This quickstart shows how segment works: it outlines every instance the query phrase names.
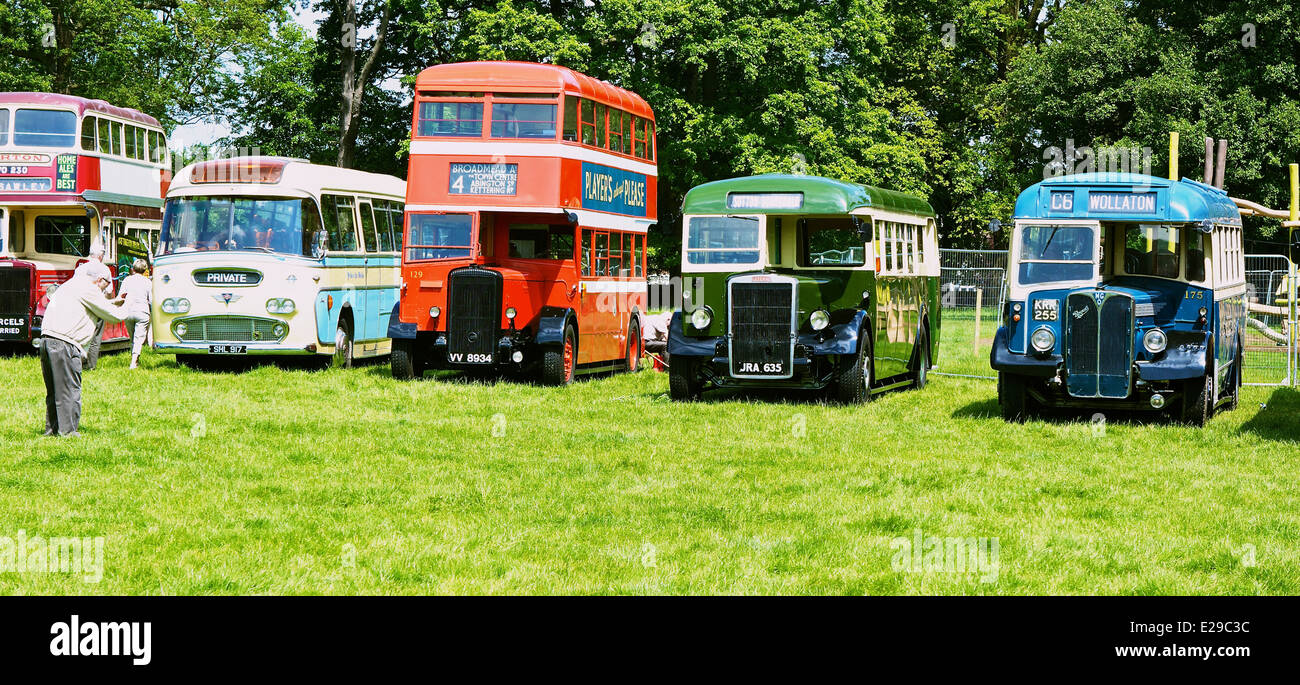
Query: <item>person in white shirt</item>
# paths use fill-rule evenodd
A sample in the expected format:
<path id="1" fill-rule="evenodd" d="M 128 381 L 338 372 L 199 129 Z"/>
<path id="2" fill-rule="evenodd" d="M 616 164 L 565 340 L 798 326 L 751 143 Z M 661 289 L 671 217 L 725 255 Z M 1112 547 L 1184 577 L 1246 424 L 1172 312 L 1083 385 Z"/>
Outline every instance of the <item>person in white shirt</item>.
<path id="1" fill-rule="evenodd" d="M 98 328 L 106 321 L 121 322 L 127 315 L 126 310 L 108 299 L 103 290 L 111 286 L 111 274 L 106 266 L 99 262 L 76 274 L 54 292 L 45 310 L 40 351 L 41 366 L 47 392 L 46 403 L 47 412 L 45 435 L 78 436 L 81 411 L 81 383 L 82 363 Z"/>
<path id="2" fill-rule="evenodd" d="M 102 245 L 96 245 L 91 247 L 87 255 L 87 260 L 76 267 L 73 275 L 86 275 L 88 269 L 92 269 L 96 265 L 104 267 L 105 251 Z M 95 334 L 88 348 L 86 369 L 91 370 L 96 369 L 102 343 L 104 324 L 102 320 L 97 324 Z M 105 295 L 111 298 L 113 293 L 112 288 L 111 271 L 109 283 L 104 289 Z"/>
<path id="3" fill-rule="evenodd" d="M 136 259 L 133 264 L 131 274 L 123 280 L 120 290 L 120 295 L 124 300 L 124 306 L 127 312 L 125 320 L 128 333 L 132 340 L 132 347 L 130 369 L 137 369 L 142 348 L 149 335 L 152 298 L 152 283 L 150 278 L 145 275 L 148 269 L 148 263 L 142 259 Z"/>

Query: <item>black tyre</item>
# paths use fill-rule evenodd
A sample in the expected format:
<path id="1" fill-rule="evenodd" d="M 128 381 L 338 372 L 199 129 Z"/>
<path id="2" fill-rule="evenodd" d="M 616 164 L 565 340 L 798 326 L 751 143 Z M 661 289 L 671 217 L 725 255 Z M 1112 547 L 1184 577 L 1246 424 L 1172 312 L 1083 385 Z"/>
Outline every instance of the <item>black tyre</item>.
<path id="1" fill-rule="evenodd" d="M 1242 348 L 1239 341 L 1237 355 L 1233 365 L 1232 378 L 1224 407 L 1224 411 L 1235 411 L 1239 405 L 1240 391 L 1243 385 L 1243 357 Z"/>
<path id="2" fill-rule="evenodd" d="M 642 354 L 642 342 L 639 329 L 639 324 L 634 316 L 629 325 L 625 365 L 625 372 L 634 373 L 638 370 L 639 364 Z"/>
<path id="3" fill-rule="evenodd" d="M 669 380 L 670 398 L 675 401 L 693 401 L 699 399 L 702 394 L 702 384 L 699 378 L 699 364 L 696 359 L 687 357 L 674 357 L 671 361 L 669 367 Z"/>
<path id="4" fill-rule="evenodd" d="M 392 350 L 390 358 L 391 370 L 394 379 L 403 381 L 415 379 L 422 375 L 422 370 L 416 360 L 412 341 L 406 340 L 394 340 L 392 344 Z"/>
<path id="5" fill-rule="evenodd" d="M 998 398 L 1004 420 L 1017 423 L 1022 422 L 1030 418 L 1033 408 L 1033 402 L 1028 393 L 1026 379 L 1022 376 L 999 371 L 998 380 Z"/>
<path id="6" fill-rule="evenodd" d="M 914 372 L 915 379 L 913 384 L 914 388 L 920 390 L 925 388 L 928 383 L 928 372 L 931 362 L 931 355 L 929 346 L 928 335 L 923 333 L 919 338 L 917 343 L 916 360 L 916 368 Z"/>
<path id="7" fill-rule="evenodd" d="M 870 387 L 874 384 L 874 368 L 871 345 L 865 336 L 861 336 L 858 352 L 850 358 L 849 363 L 843 365 L 835 372 L 830 385 L 833 397 L 839 402 L 847 404 L 856 404 L 871 401 Z"/>
<path id="8" fill-rule="evenodd" d="M 335 350 L 330 360 L 330 367 L 335 368 L 349 369 L 353 367 L 353 342 L 349 326 L 346 322 L 341 320 L 336 331 L 335 344 Z"/>
<path id="9" fill-rule="evenodd" d="M 1196 427 L 1204 427 L 1214 415 L 1213 385 L 1215 373 L 1211 370 L 1203 378 L 1190 380 L 1185 383 L 1182 404 L 1181 420 L 1185 424 Z"/>
<path id="10" fill-rule="evenodd" d="M 577 348 L 576 343 L 576 334 L 572 326 L 566 326 L 563 343 L 559 346 L 554 346 L 546 348 L 543 353 L 542 366 L 542 380 L 544 384 L 558 386 L 572 382 L 576 365 Z"/>

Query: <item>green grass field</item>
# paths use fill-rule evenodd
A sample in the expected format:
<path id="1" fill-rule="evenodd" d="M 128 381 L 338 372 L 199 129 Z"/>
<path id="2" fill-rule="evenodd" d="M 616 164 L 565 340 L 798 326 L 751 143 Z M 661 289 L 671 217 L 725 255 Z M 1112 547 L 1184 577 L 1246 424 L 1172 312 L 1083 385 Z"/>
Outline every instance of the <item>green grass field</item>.
<path id="1" fill-rule="evenodd" d="M 145 355 L 143 370 L 132 372 L 120 353 L 86 376 L 82 439 L 41 438 L 44 393 L 36 357 L 0 358 L 5 411 L 0 416 L 0 535 L 104 537 L 104 578 L 95 585 L 71 574 L 0 572 L 0 592 L 15 594 L 783 593 L 880 594 L 1291 594 L 1300 592 L 1300 392 L 1248 387 L 1240 410 L 1217 417 L 1206 430 L 1115 420 L 1098 433 L 1085 415 L 1009 426 L 999 419 L 993 382 L 934 376 L 928 390 L 889 393 L 868 406 L 832 406 L 813 396 L 710 394 L 699 404 L 669 403 L 666 375 L 653 372 L 592 378 L 558 389 L 506 381 L 485 384 L 453 377 L 403 384 L 392 381 L 384 364 L 326 373 L 261 366 L 233 374 L 182 370 L 170 356 Z M 998 576 L 894 567 L 895 543 L 921 536 L 997 539 Z"/>

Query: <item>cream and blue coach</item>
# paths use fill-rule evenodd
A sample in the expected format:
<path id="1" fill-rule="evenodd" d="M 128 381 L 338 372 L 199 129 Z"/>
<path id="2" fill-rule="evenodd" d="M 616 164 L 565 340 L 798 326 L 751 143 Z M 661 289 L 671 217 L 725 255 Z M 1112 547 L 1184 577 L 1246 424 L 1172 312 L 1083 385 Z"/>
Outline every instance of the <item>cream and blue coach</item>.
<path id="1" fill-rule="evenodd" d="M 405 182 L 398 178 L 280 158 L 248 157 L 197 163 L 181 170 L 167 194 L 159 253 L 154 260 L 154 348 L 188 362 L 202 355 L 320 355 L 338 366 L 350 366 L 353 359 L 389 354 L 388 323 L 398 298 Z"/>
<path id="2" fill-rule="evenodd" d="M 1241 214 L 1224 190 L 1186 179 L 1177 181 L 1139 174 L 1093 173 L 1049 179 L 1028 188 L 1018 197 L 1009 261 L 1009 291 L 1003 325 L 997 332 L 990 362 L 999 375 L 999 400 L 1006 419 L 1021 420 L 1042 407 L 1094 408 L 1105 411 L 1163 410 L 1188 423 L 1202 426 L 1220 406 L 1235 407 L 1241 382 L 1246 293 Z"/>

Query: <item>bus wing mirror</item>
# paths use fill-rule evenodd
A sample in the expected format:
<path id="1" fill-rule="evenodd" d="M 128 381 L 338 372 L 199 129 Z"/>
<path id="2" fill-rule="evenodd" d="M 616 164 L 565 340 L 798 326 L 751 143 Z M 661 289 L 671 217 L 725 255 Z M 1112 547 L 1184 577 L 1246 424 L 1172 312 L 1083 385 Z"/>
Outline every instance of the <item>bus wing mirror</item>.
<path id="1" fill-rule="evenodd" d="M 855 216 L 853 220 L 861 243 L 871 242 L 872 238 L 871 223 Z"/>
<path id="2" fill-rule="evenodd" d="M 319 230 L 314 233 L 313 248 L 313 256 L 316 258 L 323 256 L 327 248 L 327 234 L 324 230 Z"/>
<path id="3" fill-rule="evenodd" d="M 995 218 L 989 221 L 988 227 L 988 231 L 993 234 L 998 234 L 1001 230 L 1001 221 Z"/>

